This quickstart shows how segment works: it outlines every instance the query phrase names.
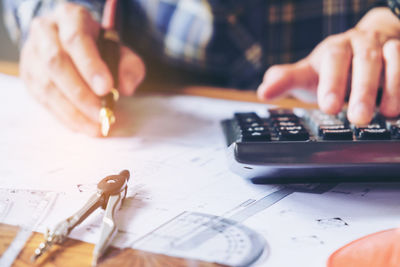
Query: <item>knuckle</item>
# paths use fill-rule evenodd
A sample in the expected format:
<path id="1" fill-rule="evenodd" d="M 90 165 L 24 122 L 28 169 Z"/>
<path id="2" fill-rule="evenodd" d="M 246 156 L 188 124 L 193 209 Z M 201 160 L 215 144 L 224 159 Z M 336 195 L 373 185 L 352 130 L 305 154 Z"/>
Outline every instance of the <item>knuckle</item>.
<path id="1" fill-rule="evenodd" d="M 73 46 L 78 42 L 82 40 L 83 36 L 83 34 L 81 30 L 77 29 L 74 30 L 69 32 L 63 36 L 63 43 L 67 46 Z"/>
<path id="2" fill-rule="evenodd" d="M 326 37 L 324 41 L 329 45 L 336 44 L 339 40 L 337 39 L 339 39 L 337 35 L 329 35 L 331 36 Z"/>
<path id="3" fill-rule="evenodd" d="M 276 75 L 284 75 L 288 73 L 288 69 L 286 65 L 274 65 L 269 68 L 266 74 L 269 75 L 275 76 Z"/>
<path id="4" fill-rule="evenodd" d="M 339 58 L 348 57 L 351 55 L 351 51 L 344 46 L 342 45 L 331 45 L 326 51 L 326 55 L 330 58 Z"/>
<path id="5" fill-rule="evenodd" d="M 347 42 L 347 37 L 346 33 L 342 33 L 340 34 L 334 34 L 329 36 L 325 38 L 324 42 L 326 43 L 328 47 L 338 46 L 342 46 L 343 47 Z"/>
<path id="6" fill-rule="evenodd" d="M 67 55 L 60 47 L 56 46 L 53 47 L 53 48 L 48 51 L 46 59 L 45 58 L 45 63 L 48 68 L 57 70 L 62 68 L 63 64 L 65 63 L 67 59 Z"/>
<path id="7" fill-rule="evenodd" d="M 41 87 L 41 91 L 42 95 L 48 96 L 52 96 L 53 92 L 53 90 L 56 88 L 53 88 L 53 85 L 50 80 L 46 80 L 42 85 L 43 86 L 39 86 Z M 46 102 L 46 100 L 50 100 L 48 99 L 52 97 L 47 97 L 47 99 L 43 99 L 44 102 Z"/>
<path id="8" fill-rule="evenodd" d="M 57 10 L 59 13 L 59 15 L 74 16 L 78 16 L 82 15 L 87 12 L 85 8 L 82 6 L 78 4 L 70 3 L 63 3 L 58 6 Z"/>
<path id="9" fill-rule="evenodd" d="M 355 52 L 355 57 L 358 57 L 360 60 L 373 62 L 380 61 L 382 57 L 382 53 L 380 49 L 373 47 L 366 47 L 366 48 L 361 50 L 356 53 Z"/>
<path id="10" fill-rule="evenodd" d="M 48 22 L 45 18 L 41 17 L 37 17 L 33 19 L 30 26 L 30 31 L 33 32 L 40 31 L 44 29 L 44 28 L 48 26 Z"/>
<path id="11" fill-rule="evenodd" d="M 87 91 L 83 88 L 79 86 L 77 86 L 71 90 L 71 92 L 72 98 L 81 103 L 83 103 L 87 102 L 88 96 Z"/>
<path id="12" fill-rule="evenodd" d="M 294 80 L 294 74 L 292 70 L 294 66 L 293 64 L 284 64 L 280 65 L 276 65 L 271 67 L 267 72 L 268 77 L 275 77 L 278 79 L 282 79 L 286 80 L 287 84 L 292 84 Z"/>
<path id="13" fill-rule="evenodd" d="M 66 12 L 67 15 L 76 19 L 77 18 L 83 18 L 87 17 L 88 13 L 87 9 L 84 7 L 80 5 L 74 4 L 70 4 L 68 10 L 69 8 L 68 12 Z"/>
<path id="14" fill-rule="evenodd" d="M 367 31 L 363 33 L 367 35 L 365 36 L 370 40 L 377 42 L 379 42 L 381 38 L 381 34 L 378 31 L 374 30 L 372 31 Z"/>

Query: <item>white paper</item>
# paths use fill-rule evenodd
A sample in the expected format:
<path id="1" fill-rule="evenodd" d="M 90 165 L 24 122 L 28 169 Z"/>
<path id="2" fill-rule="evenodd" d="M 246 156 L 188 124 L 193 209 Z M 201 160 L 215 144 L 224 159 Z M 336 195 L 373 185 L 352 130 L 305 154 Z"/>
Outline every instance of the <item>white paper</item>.
<path id="1" fill-rule="evenodd" d="M 220 120 L 231 117 L 234 111 L 254 111 L 266 115 L 266 105 L 186 96 L 146 96 L 122 99 L 118 104 L 117 123 L 110 138 L 93 138 L 77 133 L 72 133 L 30 97 L 18 79 L 0 75 L 0 97 L 4 103 L 0 107 L 0 119 L 2 126 L 0 133 L 0 185 L 2 196 L 16 189 L 25 194 L 20 203 L 30 198 L 28 192 L 45 192 L 57 194 L 57 199 L 45 218 L 38 223 L 37 230 L 43 231 L 78 210 L 95 190 L 97 182 L 105 176 L 127 169 L 131 172 L 127 198 L 118 214 L 119 233 L 113 244 L 122 247 L 130 247 L 179 256 L 214 261 L 219 260 L 209 251 L 218 251 L 218 243 L 209 242 L 200 244 L 205 249 L 189 250 L 169 250 L 167 246 L 161 247 L 151 243 L 155 236 L 154 231 L 186 211 L 242 219 L 241 223 L 258 232 L 266 242 L 265 253 L 256 265 L 263 266 L 323 266 L 331 253 L 348 242 L 369 233 L 397 226 L 400 221 L 399 184 L 342 184 L 322 194 L 291 191 L 283 186 L 267 185 L 253 185 L 229 171 L 226 156 L 225 142 L 220 126 Z M 70 236 L 93 243 L 98 241 L 102 212 L 98 210 L 72 232 Z M 19 225 L 24 216 L 10 215 L 11 206 L 3 205 L 0 209 L 0 220 Z M 286 195 L 279 202 L 270 205 L 268 197 L 281 193 Z"/>

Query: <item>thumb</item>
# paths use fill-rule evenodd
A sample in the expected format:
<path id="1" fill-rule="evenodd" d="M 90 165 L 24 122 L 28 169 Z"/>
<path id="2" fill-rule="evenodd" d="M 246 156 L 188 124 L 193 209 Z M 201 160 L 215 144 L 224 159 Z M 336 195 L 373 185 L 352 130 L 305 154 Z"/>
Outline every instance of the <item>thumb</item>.
<path id="1" fill-rule="evenodd" d="M 145 76 L 145 66 L 143 62 L 140 57 L 133 52 L 129 48 L 122 46 L 120 50 L 120 54 L 119 73 L 120 90 L 123 95 L 132 95 L 137 87 L 143 80 Z"/>
<path id="2" fill-rule="evenodd" d="M 317 88 L 318 82 L 318 75 L 306 58 L 302 60 L 293 64 L 276 65 L 269 68 L 265 74 L 263 81 L 258 88 L 257 93 L 259 98 L 263 100 L 267 100 L 275 98 L 292 89 L 298 88 L 307 89 L 313 89 Z"/>

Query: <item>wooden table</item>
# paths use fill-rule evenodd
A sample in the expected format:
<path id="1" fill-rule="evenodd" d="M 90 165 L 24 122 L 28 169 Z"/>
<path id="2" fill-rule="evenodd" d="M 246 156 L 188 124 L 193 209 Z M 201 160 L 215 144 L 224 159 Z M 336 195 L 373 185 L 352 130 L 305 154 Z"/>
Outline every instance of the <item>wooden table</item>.
<path id="1" fill-rule="evenodd" d="M 30 258 L 34 251 L 43 240 L 43 235 L 39 233 L 33 233 L 15 262 L 13 266 L 81 266 L 90 266 L 91 262 L 94 245 L 73 239 L 69 239 L 61 246 L 55 246 L 50 252 L 46 254 L 34 265 L 30 262 Z M 111 248 L 103 261 L 99 262 L 99 266 L 174 266 L 193 266 L 216 267 L 221 265 L 186 259 L 175 258 L 141 251 L 128 248 L 124 249 Z M 180 88 L 170 91 L 163 91 L 160 93 L 171 94 L 181 94 L 202 96 L 252 102 L 260 102 L 256 97 L 254 92 L 247 92 L 230 89 L 190 86 L 191 87 Z M 18 231 L 18 227 L 0 224 L 0 254 L 1 256 L 14 238 Z M 313 104 L 303 103 L 291 98 L 287 98 L 267 103 L 274 104 L 289 108 L 295 107 L 312 108 L 317 107 Z M 18 64 L 9 62 L 0 62 L 0 72 L 12 75 L 18 75 Z M 140 94 L 149 93 L 141 91 Z"/>

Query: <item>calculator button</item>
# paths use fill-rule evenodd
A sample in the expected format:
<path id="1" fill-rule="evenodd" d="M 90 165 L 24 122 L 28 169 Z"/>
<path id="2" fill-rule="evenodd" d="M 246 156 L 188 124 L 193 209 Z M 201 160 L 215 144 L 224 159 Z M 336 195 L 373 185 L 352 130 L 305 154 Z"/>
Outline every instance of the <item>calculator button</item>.
<path id="1" fill-rule="evenodd" d="M 295 130 L 291 131 L 283 130 L 284 131 L 279 131 L 277 135 L 279 141 L 304 141 L 309 139 L 309 133 L 304 130 Z"/>
<path id="2" fill-rule="evenodd" d="M 276 122 L 272 122 L 271 125 L 273 127 L 279 128 L 280 127 L 289 127 L 298 126 L 299 124 L 298 122 L 288 121 L 274 121 Z"/>
<path id="3" fill-rule="evenodd" d="M 301 125 L 294 125 L 292 126 L 280 126 L 275 129 L 278 131 L 294 131 L 298 130 L 296 131 L 301 131 L 305 130 L 303 126 Z"/>
<path id="4" fill-rule="evenodd" d="M 260 117 L 255 113 L 253 112 L 249 112 L 247 113 L 235 113 L 234 116 L 237 121 L 238 121 L 239 125 L 246 125 L 256 123 L 260 123 L 261 121 Z"/>
<path id="5" fill-rule="evenodd" d="M 287 122 L 298 122 L 299 120 L 300 119 L 296 116 L 294 115 L 292 116 L 287 115 L 283 116 L 271 117 L 270 119 L 272 123 Z"/>
<path id="6" fill-rule="evenodd" d="M 400 139 L 400 127 L 397 125 L 392 125 L 391 128 L 391 135 L 393 139 L 398 139 L 396 140 Z"/>
<path id="7" fill-rule="evenodd" d="M 358 140 L 387 140 L 391 138 L 391 134 L 390 133 L 387 129 L 383 128 L 357 128 L 357 132 L 356 130 Z"/>
<path id="8" fill-rule="evenodd" d="M 379 125 L 381 128 L 385 128 L 386 126 L 386 122 L 385 118 L 381 115 L 380 114 L 376 114 L 372 120 L 370 124 L 371 125 Z"/>
<path id="9" fill-rule="evenodd" d="M 288 109 L 281 109 L 277 108 L 279 109 L 268 109 L 268 113 L 270 114 L 270 117 L 284 116 L 288 116 L 289 114 L 289 116 L 294 115 L 292 110 Z"/>
<path id="10" fill-rule="evenodd" d="M 245 131 L 243 132 L 242 133 L 242 141 L 270 141 L 271 139 L 270 133 L 267 131 L 257 131 L 249 132 Z"/>
<path id="11" fill-rule="evenodd" d="M 323 124 L 325 125 L 320 125 L 318 128 L 319 135 L 322 136 L 324 130 L 337 130 L 348 129 L 348 127 L 343 124 L 329 124 L 327 125 Z"/>
<path id="12" fill-rule="evenodd" d="M 343 124 L 337 124 L 333 125 L 323 125 L 319 126 L 319 136 L 324 140 L 352 140 L 353 138 L 353 131 L 348 127 Z"/>
<path id="13" fill-rule="evenodd" d="M 344 129 L 326 129 L 322 130 L 321 135 L 319 136 L 321 136 L 323 140 L 353 140 L 353 133 L 351 129 L 347 128 L 342 128 Z"/>
<path id="14" fill-rule="evenodd" d="M 241 127 L 242 131 L 249 132 L 259 132 L 268 131 L 268 129 L 266 127 L 262 126 L 259 124 L 258 125 L 250 127 Z"/>

